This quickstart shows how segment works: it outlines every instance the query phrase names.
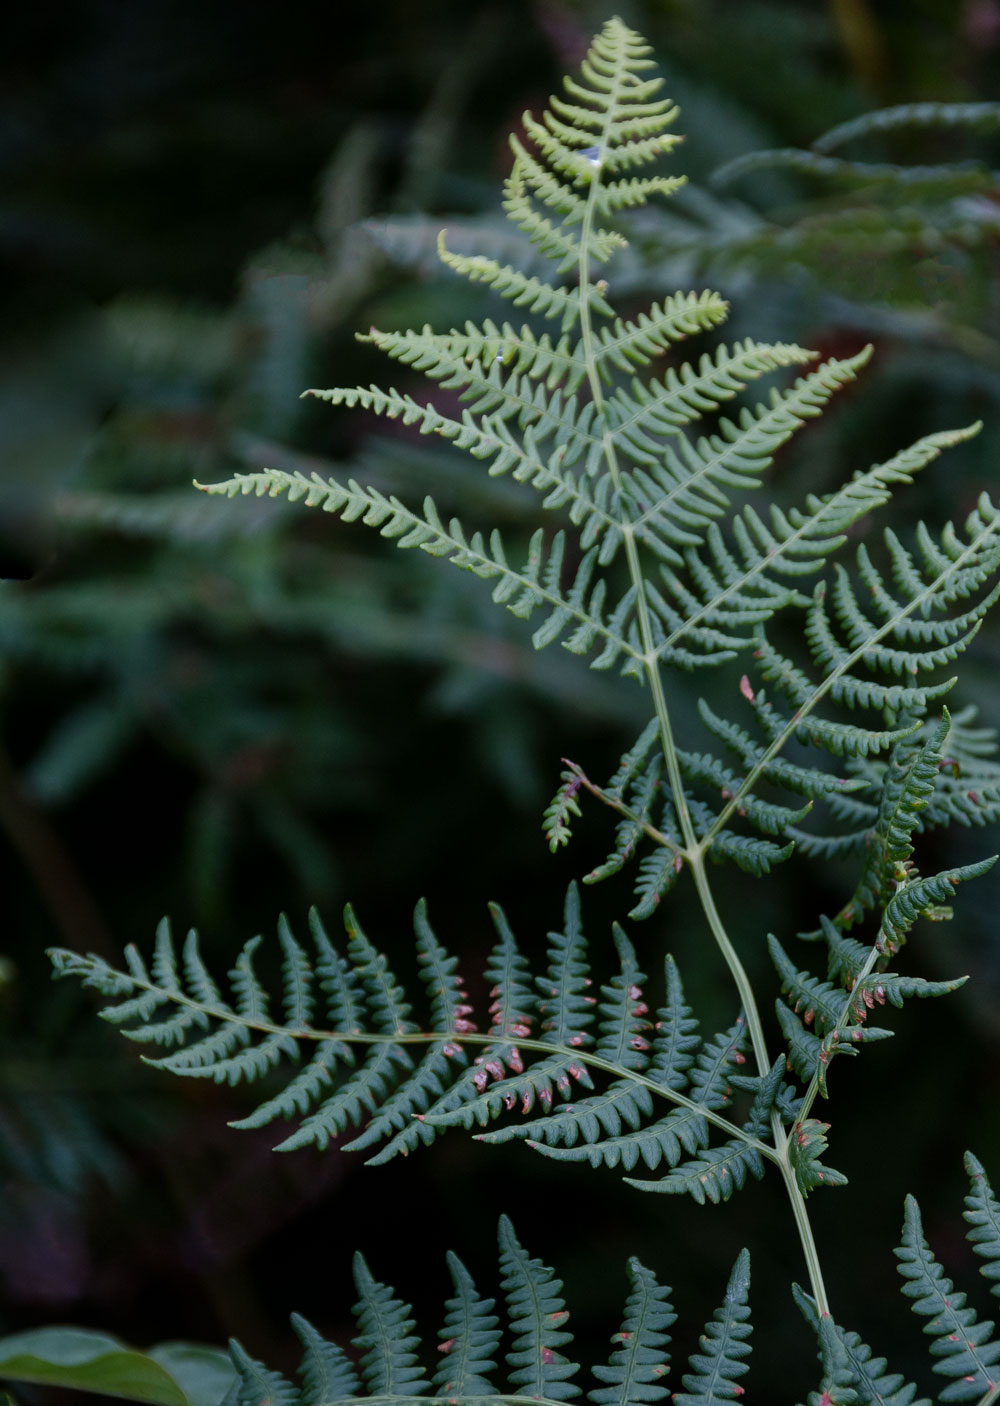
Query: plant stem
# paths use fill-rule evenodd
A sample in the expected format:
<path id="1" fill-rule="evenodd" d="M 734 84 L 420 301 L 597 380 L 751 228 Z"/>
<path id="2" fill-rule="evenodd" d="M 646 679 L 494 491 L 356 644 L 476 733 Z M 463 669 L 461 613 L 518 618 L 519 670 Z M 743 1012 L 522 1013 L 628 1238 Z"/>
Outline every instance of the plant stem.
<path id="1" fill-rule="evenodd" d="M 706 920 L 739 993 L 760 1076 L 764 1076 L 770 1067 L 761 1019 L 750 980 L 719 915 L 705 870 L 706 842 L 698 840 L 688 805 L 672 730 L 650 615 L 635 529 L 622 498 L 623 479 L 611 430 L 604 430 L 604 457 L 614 487 L 630 580 L 635 591 L 636 620 L 642 645 L 643 663 L 659 727 L 660 740 L 675 812 L 683 839 L 683 855 L 691 869 Z M 788 1152 L 788 1138 L 777 1110 L 771 1110 L 771 1126 L 775 1155 L 780 1165 L 807 1266 L 810 1283 L 819 1314 L 829 1316 L 830 1310 L 818 1255 L 803 1195 L 798 1185 Z M 579 299 L 580 331 L 591 395 L 599 419 L 604 405 L 604 394 L 597 368 L 589 298 L 590 285 L 588 248 L 594 223 L 600 179 L 600 167 L 593 173 L 579 240 Z M 607 130 L 598 146 L 599 153 L 607 147 Z M 611 105 L 606 123 L 611 123 Z"/>

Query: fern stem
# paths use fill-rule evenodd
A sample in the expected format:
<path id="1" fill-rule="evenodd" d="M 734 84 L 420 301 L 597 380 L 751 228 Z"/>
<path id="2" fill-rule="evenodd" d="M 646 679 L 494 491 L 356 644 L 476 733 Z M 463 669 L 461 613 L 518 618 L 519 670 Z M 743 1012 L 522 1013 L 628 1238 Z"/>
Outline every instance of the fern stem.
<path id="1" fill-rule="evenodd" d="M 779 1125 L 781 1140 L 779 1163 L 807 1267 L 812 1293 L 819 1316 L 829 1319 L 831 1312 L 818 1251 L 812 1229 L 804 1196 L 798 1184 L 787 1150 L 789 1137 Z M 772 1114 L 772 1125 L 778 1116 Z"/>
<path id="2" fill-rule="evenodd" d="M 705 872 L 704 857 L 710 842 L 707 838 L 699 842 L 687 803 L 649 611 L 634 525 L 623 505 L 619 515 L 629 575 L 635 590 L 636 617 L 642 648 L 642 660 L 659 726 L 660 740 L 675 811 L 683 838 L 682 853 L 692 869 L 699 899 L 708 924 L 739 993 L 760 1076 L 770 1068 L 761 1019 L 750 980 L 721 919 Z M 774 1145 L 766 1154 L 780 1166 L 801 1242 L 813 1294 L 820 1314 L 829 1316 L 829 1305 L 807 1208 L 788 1155 L 788 1139 L 777 1111 L 772 1109 L 771 1124 Z M 600 180 L 600 168 L 593 173 L 580 235 L 578 292 L 581 342 L 584 348 L 590 391 L 598 417 L 603 413 L 604 397 L 595 357 L 589 293 L 590 288 L 588 251 Z M 604 457 L 618 500 L 622 504 L 622 476 L 611 432 L 604 431 Z M 614 106 L 610 103 L 601 145 L 607 144 Z M 739 802 L 733 800 L 729 814 Z"/>
<path id="3" fill-rule="evenodd" d="M 770 1066 L 762 1023 L 751 983 L 730 939 L 717 909 L 700 854 L 691 861 L 691 868 L 705 916 L 739 991 L 759 1072 L 763 1075 Z M 818 1253 L 803 1194 L 798 1184 L 788 1153 L 789 1134 L 784 1130 L 778 1110 L 772 1110 L 770 1119 L 774 1148 L 770 1149 L 772 1158 L 780 1168 L 798 1231 L 814 1298 L 821 1316 L 829 1316 L 830 1309 Z"/>

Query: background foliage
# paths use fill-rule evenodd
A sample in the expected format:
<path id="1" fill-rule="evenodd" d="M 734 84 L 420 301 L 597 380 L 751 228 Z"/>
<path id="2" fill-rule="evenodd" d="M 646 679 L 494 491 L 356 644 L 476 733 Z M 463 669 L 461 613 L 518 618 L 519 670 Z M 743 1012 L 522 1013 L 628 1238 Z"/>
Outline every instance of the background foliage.
<path id="1" fill-rule="evenodd" d="M 490 939 L 486 899 L 499 899 L 528 944 L 539 903 L 552 924 L 587 838 L 565 860 L 548 857 L 537 822 L 565 754 L 608 768 L 635 730 L 630 690 L 541 654 L 476 586 L 376 547 L 349 528 L 265 502 L 207 503 L 187 486 L 251 467 L 359 466 L 382 489 L 418 488 L 516 526 L 526 510 L 507 484 L 476 481 L 442 447 L 297 398 L 304 386 L 374 380 L 383 367 L 353 329 L 452 323 L 468 315 L 467 290 L 436 265 L 437 228 L 503 236 L 496 203 L 509 130 L 577 59 L 606 12 L 592 3 L 384 4 L 345 22 L 308 4 L 202 6 L 167 0 L 126 8 L 79 0 L 56 31 L 30 8 L 9 22 L 0 131 L 8 294 L 0 423 L 0 552 L 7 585 L 0 610 L 0 822 L 7 925 L 0 976 L 0 1259 L 4 1331 L 70 1318 L 145 1343 L 156 1337 L 240 1338 L 277 1364 L 293 1356 L 282 1324 L 293 1305 L 335 1336 L 349 1302 L 347 1265 L 359 1242 L 377 1271 L 380 1241 L 407 1239 L 416 1289 L 445 1297 L 439 1239 L 491 1266 L 496 1210 L 514 1212 L 522 1237 L 578 1284 L 597 1237 L 616 1274 L 592 1274 L 589 1314 L 606 1324 L 623 1295 L 616 1268 L 653 1238 L 695 1276 L 690 1322 L 708 1315 L 732 1254 L 723 1219 L 636 1197 L 609 1175 L 595 1216 L 592 1184 L 509 1151 L 447 1140 L 412 1164 L 366 1171 L 320 1155 L 273 1159 L 270 1137 L 232 1139 L 223 1122 L 246 1110 L 235 1093 L 161 1082 L 122 1058 L 67 984 L 49 992 L 42 950 L 55 941 L 112 953 L 150 933 L 162 909 L 202 927 L 206 953 L 222 956 L 284 907 L 297 919 L 316 901 L 332 923 L 346 896 L 405 971 L 412 903 L 425 892 L 437 929 L 476 966 Z M 618 8 L 655 46 L 690 137 L 682 157 L 695 187 L 646 222 L 636 257 L 619 277 L 638 298 L 708 281 L 735 301 L 727 338 L 787 339 L 845 355 L 873 337 L 879 352 L 862 385 L 777 470 L 800 494 L 932 430 L 985 419 L 987 430 L 903 500 L 916 517 L 961 516 L 996 475 L 998 136 L 973 130 L 888 132 L 835 153 L 885 164 L 978 163 L 927 183 L 796 160 L 730 165 L 748 152 L 798 147 L 870 108 L 917 100 L 984 101 L 998 94 L 1000 4 L 650 0 Z M 841 1081 L 858 1114 L 837 1155 L 854 1182 L 849 1236 L 834 1193 L 815 1212 L 833 1267 L 871 1297 L 853 1316 L 873 1333 L 902 1320 L 888 1248 L 901 1216 L 898 1175 L 884 1176 L 864 1084 L 873 1064 L 891 1092 L 893 1161 L 924 1205 L 930 1238 L 960 1261 L 961 1148 L 1000 1166 L 996 1118 L 1000 949 L 991 930 L 996 879 L 969 888 L 960 919 L 919 951 L 923 975 L 973 974 L 952 1008 L 956 1039 L 939 1065 L 915 1055 L 921 1012 L 903 1012 L 897 1039 Z M 837 885 L 802 862 L 749 911 L 745 939 L 795 930 L 801 889 Z M 998 647 L 994 634 L 965 675 L 989 722 Z M 755 1297 L 801 1273 L 792 1246 L 787 1258 L 755 1256 Z M 713 974 L 683 960 L 697 929 L 677 943 L 694 1004 L 712 1011 Z M 772 1188 L 749 1191 L 764 1238 Z M 996 845 L 975 835 L 957 837 L 966 861 Z M 591 932 L 617 894 L 590 896 Z"/>

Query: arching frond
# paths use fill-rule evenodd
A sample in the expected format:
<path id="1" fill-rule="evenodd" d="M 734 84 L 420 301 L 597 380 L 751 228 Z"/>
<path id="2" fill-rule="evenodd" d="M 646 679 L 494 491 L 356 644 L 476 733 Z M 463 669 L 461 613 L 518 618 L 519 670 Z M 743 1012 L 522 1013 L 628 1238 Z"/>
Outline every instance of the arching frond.
<path id="1" fill-rule="evenodd" d="M 445 1127 L 484 1129 L 484 1141 L 519 1139 L 543 1154 L 611 1166 L 673 1167 L 695 1154 L 704 1156 L 716 1129 L 745 1153 L 742 1164 L 758 1175 L 768 1155 L 758 1088 L 747 1119 L 726 1118 L 747 1038 L 745 1021 L 704 1041 L 698 1037 L 673 961 L 665 968 L 666 1000 L 654 1025 L 647 1019 L 646 980 L 627 935 L 613 929 L 619 967 L 594 996 L 576 886 L 569 887 L 561 928 L 549 933 L 545 967 L 533 975 L 501 910 L 492 908 L 498 939 L 484 973 L 492 995 L 488 1020 L 478 1022 L 453 958 L 439 942 L 420 903 L 414 916 L 417 962 L 426 993 L 427 1026 L 414 1019 L 410 998 L 349 907 L 346 912 L 347 948 L 338 953 L 315 914 L 310 923 L 315 954 L 308 956 L 283 918 L 278 933 L 284 956 L 282 991 L 273 998 L 251 964 L 259 940 L 247 944 L 230 975 L 230 1000 L 202 963 L 196 934 L 188 934 L 181 968 L 166 923 L 160 926 L 152 970 L 133 947 L 122 972 L 100 959 L 53 951 L 56 974 L 78 976 L 107 999 L 103 1015 L 133 1040 L 154 1041 L 166 1052 L 146 1061 L 181 1076 L 251 1083 L 274 1071 L 282 1085 L 233 1127 L 258 1128 L 280 1119 L 298 1123 L 277 1149 L 327 1146 L 355 1128 L 342 1150 L 369 1152 L 375 1165 L 430 1141 Z M 574 1101 L 574 1088 L 589 1092 Z"/>

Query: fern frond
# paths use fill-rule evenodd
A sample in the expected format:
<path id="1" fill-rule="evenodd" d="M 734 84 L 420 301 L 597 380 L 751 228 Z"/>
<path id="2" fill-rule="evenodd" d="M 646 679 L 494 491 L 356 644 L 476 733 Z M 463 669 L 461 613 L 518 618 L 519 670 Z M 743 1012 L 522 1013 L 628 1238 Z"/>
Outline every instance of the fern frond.
<path id="1" fill-rule="evenodd" d="M 359 1331 L 354 1343 L 361 1353 L 360 1367 L 362 1378 L 370 1396 L 419 1396 L 426 1392 L 428 1384 L 416 1353 L 420 1340 L 413 1330 L 415 1326 L 410 1305 L 395 1297 L 390 1287 L 375 1280 L 361 1254 L 356 1253 L 354 1263 L 354 1276 L 359 1298 L 355 1308 Z"/>
<path id="2" fill-rule="evenodd" d="M 990 1293 L 1000 1297 L 1000 1204 L 993 1192 L 982 1166 L 972 1154 L 967 1152 L 964 1160 L 965 1170 L 970 1179 L 970 1191 L 965 1200 L 966 1209 L 963 1214 L 971 1229 L 966 1232 L 966 1237 L 976 1255 L 987 1261 L 980 1266 L 980 1273 L 990 1282 Z"/>
<path id="3" fill-rule="evenodd" d="M 525 1399 L 550 1403 L 578 1398 L 588 1374 L 562 1353 L 574 1341 L 560 1281 L 549 1266 L 525 1251 L 506 1217 L 499 1222 L 500 1266 L 505 1314 L 496 1313 L 493 1299 L 482 1299 L 461 1260 L 449 1253 L 448 1265 L 455 1291 L 446 1303 L 444 1325 L 438 1332 L 438 1358 L 429 1379 L 418 1356 L 421 1345 L 407 1306 L 389 1286 L 376 1282 L 359 1254 L 354 1261 L 359 1300 L 354 1309 L 358 1329 L 352 1344 L 360 1354 L 363 1383 L 345 1351 L 325 1339 L 299 1314 L 291 1319 L 305 1350 L 299 1368 L 302 1390 L 249 1357 L 237 1343 L 229 1345 L 238 1376 L 233 1397 L 242 1406 L 331 1406 L 351 1400 L 358 1406 L 407 1397 L 422 1397 L 443 1406 L 467 1406 L 473 1402 Z M 595 1365 L 585 1396 L 595 1406 L 647 1406 L 668 1397 L 670 1329 L 676 1320 L 668 1289 L 634 1257 L 627 1264 L 628 1295 L 607 1363 Z M 747 1372 L 750 1349 L 749 1256 L 744 1250 L 735 1263 L 724 1297 L 689 1358 L 682 1391 L 671 1398 L 688 1406 L 717 1406 L 744 1393 L 737 1380 Z M 505 1368 L 496 1364 L 503 1335 L 508 1339 Z"/>
<path id="4" fill-rule="evenodd" d="M 252 968 L 256 941 L 247 945 L 229 978 L 237 998 L 226 1002 L 198 955 L 196 937 L 187 939 L 187 975 L 182 979 L 167 926 L 160 926 L 153 972 L 131 948 L 127 973 L 116 972 L 100 959 L 52 952 L 57 974 L 80 976 L 107 998 L 107 1014 L 129 1037 L 170 1026 L 171 1054 L 148 1062 L 186 1076 L 252 1081 L 287 1060 L 301 1064 L 279 1075 L 282 1087 L 232 1126 L 257 1129 L 279 1118 L 298 1122 L 277 1150 L 327 1146 L 353 1128 L 358 1132 L 342 1149 L 372 1151 L 375 1165 L 433 1140 L 443 1128 L 487 1129 L 483 1141 L 520 1139 L 541 1153 L 631 1170 L 641 1163 L 651 1168 L 704 1151 L 714 1128 L 752 1149 L 754 1158 L 771 1155 L 754 1120 L 741 1126 L 724 1117 L 748 1032 L 743 1020 L 703 1044 L 697 1037 L 675 966 L 666 962 L 667 1003 L 651 1029 L 636 954 L 624 932 L 613 929 L 620 967 L 594 997 L 576 886 L 567 891 L 562 930 L 550 933 L 546 971 L 533 976 L 500 909 L 492 908 L 498 939 L 485 970 L 491 993 L 489 1029 L 481 1035 L 454 959 L 439 942 L 420 903 L 414 917 L 418 966 L 427 994 L 429 1029 L 414 1021 L 407 995 L 348 907 L 346 955 L 337 952 L 315 914 L 309 920 L 318 958 L 313 967 L 284 918 L 278 927 L 284 956 L 280 1018 Z M 331 1025 L 324 1029 L 309 1023 L 321 996 Z M 517 1108 L 522 1119 L 495 1126 Z M 571 1103 L 574 1087 L 593 1092 Z"/>
<path id="5" fill-rule="evenodd" d="M 278 496 L 283 492 L 351 520 L 360 518 L 403 547 L 418 547 L 484 579 L 497 578 L 492 598 L 526 620 L 543 604 L 551 608 L 547 620 L 533 635 L 536 648 L 553 642 L 575 626 L 565 645 L 573 652 L 586 653 L 596 644 L 604 646 L 592 666 L 605 670 L 618 662 L 623 673 L 637 674 L 642 651 L 632 617 L 634 592 L 628 591 L 605 619 L 605 583 L 590 584 L 598 553 L 592 548 L 580 561 L 573 584 L 565 591 L 560 582 L 565 550 L 565 535 L 557 533 L 547 548 L 541 528 L 533 536 L 522 569 L 509 566 L 501 535 L 494 531 L 488 546 L 478 532 L 468 539 L 457 518 L 444 525 L 432 500 L 425 499 L 423 515 L 410 512 L 399 500 L 353 483 L 344 488 L 336 480 L 265 470 L 206 487 L 206 492 L 233 496 L 239 493 Z"/>
<path id="6" fill-rule="evenodd" d="M 612 1351 L 608 1365 L 594 1365 L 594 1376 L 609 1385 L 589 1390 L 587 1398 L 597 1406 L 632 1406 L 662 1400 L 669 1392 L 662 1383 L 668 1369 L 670 1335 L 666 1330 L 677 1320 L 669 1300 L 670 1290 L 658 1284 L 654 1275 L 633 1257 L 627 1266 L 631 1288 L 620 1331 L 612 1339 L 619 1345 Z"/>
<path id="7" fill-rule="evenodd" d="M 913 1197 L 907 1197 L 901 1245 L 896 1251 L 898 1271 L 904 1280 L 902 1292 L 911 1299 L 914 1312 L 928 1320 L 923 1331 L 934 1338 L 930 1351 L 937 1358 L 933 1370 L 951 1379 L 940 1395 L 943 1401 L 977 1401 L 1000 1382 L 1000 1340 L 992 1338 L 993 1322 L 979 1321 L 974 1309 L 965 1306 L 966 1294 L 954 1292 L 952 1283 L 932 1254 L 924 1236 L 919 1208 Z"/>
<path id="8" fill-rule="evenodd" d="M 579 1365 L 566 1359 L 557 1349 L 572 1341 L 572 1335 L 561 1327 L 568 1317 L 560 1292 L 562 1284 L 541 1261 L 528 1255 L 517 1239 L 510 1221 L 502 1216 L 500 1223 L 500 1264 L 512 1339 L 507 1358 L 510 1368 L 509 1379 L 519 1395 L 557 1401 L 568 1400 L 580 1395 L 580 1388 L 572 1380 L 579 1370 Z"/>
<path id="9" fill-rule="evenodd" d="M 954 103 L 924 101 L 880 109 L 837 125 L 811 142 L 813 149 L 825 154 L 856 139 L 904 130 L 923 130 L 939 128 L 949 131 L 962 127 L 985 132 L 996 131 L 1000 124 L 1000 102 Z"/>
<path id="10" fill-rule="evenodd" d="M 750 1264 L 748 1252 L 743 1249 L 735 1262 L 722 1305 L 715 1310 L 713 1321 L 707 1324 L 700 1342 L 701 1352 L 691 1354 L 690 1363 L 693 1370 L 682 1378 L 683 1391 L 673 1395 L 674 1406 L 714 1406 L 721 1401 L 742 1395 L 743 1391 L 737 1380 L 748 1371 L 747 1358 L 752 1350 L 749 1341 L 751 1331 L 749 1303 Z"/>
<path id="11" fill-rule="evenodd" d="M 824 1165 L 819 1159 L 827 1146 L 826 1134 L 830 1125 L 814 1119 L 806 1119 L 793 1125 L 789 1138 L 789 1156 L 799 1189 L 805 1195 L 819 1185 L 836 1186 L 847 1184 L 847 1178 L 842 1173 Z"/>
<path id="12" fill-rule="evenodd" d="M 438 1335 L 441 1340 L 437 1348 L 442 1357 L 434 1374 L 434 1385 L 438 1393 L 448 1399 L 493 1396 L 498 1394 L 487 1374 L 496 1370 L 501 1338 L 498 1316 L 493 1312 L 495 1301 L 480 1296 L 470 1274 L 457 1256 L 449 1251 L 447 1261 L 455 1291 L 454 1296 L 447 1301 L 444 1325 Z"/>
<path id="13" fill-rule="evenodd" d="M 874 1357 L 871 1349 L 857 1334 L 834 1325 L 852 1376 L 852 1385 L 858 1389 L 858 1400 L 862 1406 L 932 1406 L 928 1398 L 915 1399 L 917 1388 L 900 1374 L 887 1370 L 887 1360 L 883 1357 Z"/>
<path id="14" fill-rule="evenodd" d="M 298 1314 L 292 1314 L 291 1323 L 303 1346 L 304 1351 L 299 1370 L 302 1378 L 301 1406 L 321 1406 L 344 1398 L 361 1395 L 361 1383 L 353 1364 L 340 1346 L 323 1338 L 310 1322 Z"/>
<path id="15" fill-rule="evenodd" d="M 229 1350 L 237 1375 L 236 1389 L 225 1399 L 239 1406 L 297 1406 L 299 1397 L 294 1387 L 281 1373 L 268 1369 L 261 1363 L 251 1358 L 236 1341 L 230 1340 Z"/>
<path id="16" fill-rule="evenodd" d="M 561 318 L 561 332 L 568 332 L 578 320 L 580 305 L 576 290 L 551 285 L 539 277 L 526 274 L 497 260 L 481 256 L 465 256 L 447 249 L 446 230 L 438 235 L 438 256 L 444 264 L 474 282 L 482 282 L 517 306 L 524 306 L 531 312 L 550 318 Z M 600 314 L 613 315 L 613 310 L 597 287 L 591 286 L 587 291 L 587 303 L 591 310 Z"/>

